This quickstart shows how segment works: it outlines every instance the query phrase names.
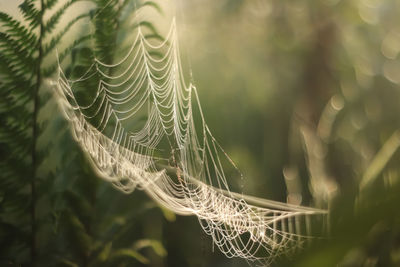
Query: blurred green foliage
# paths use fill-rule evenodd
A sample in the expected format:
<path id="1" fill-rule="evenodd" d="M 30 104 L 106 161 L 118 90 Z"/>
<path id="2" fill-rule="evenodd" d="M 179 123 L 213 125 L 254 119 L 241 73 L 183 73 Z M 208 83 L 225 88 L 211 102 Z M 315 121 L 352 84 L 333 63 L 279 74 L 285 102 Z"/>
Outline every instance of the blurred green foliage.
<path id="1" fill-rule="evenodd" d="M 282 201 L 331 208 L 331 238 L 320 242 L 298 257 L 291 256 L 292 261 L 277 262 L 276 266 L 397 266 L 399 243 L 397 203 L 400 158 L 398 132 L 400 124 L 399 109 L 399 29 L 400 7 L 398 1 L 353 0 L 349 1 L 243 1 L 228 0 L 224 1 L 207 1 L 207 9 L 194 0 L 183 3 L 184 29 L 181 36 L 188 48 L 187 52 L 193 66 L 194 80 L 199 90 L 207 122 L 214 133 L 245 175 L 245 179 L 238 188 L 246 193 Z M 369 240 L 365 239 L 382 220 L 385 229 Z M 360 189 L 360 182 L 372 176 L 368 188 Z M 377 191 L 372 195 L 359 192 L 372 189 Z"/>
<path id="2" fill-rule="evenodd" d="M 160 209 L 141 194 L 125 195 L 115 191 L 110 185 L 98 179 L 91 169 L 90 164 L 73 141 L 67 124 L 59 113 L 51 93 L 51 78 L 58 66 L 57 60 L 64 63 L 68 72 L 73 73 L 86 68 L 90 65 L 94 55 L 108 62 L 113 60 L 119 27 L 129 15 L 123 14 L 128 9 L 134 13 L 143 6 L 141 2 L 105 0 L 94 1 L 89 5 L 79 7 L 78 1 L 59 1 L 55 0 L 41 1 L 26 0 L 19 3 L 19 16 L 13 17 L 4 12 L 0 13 L 1 22 L 0 57 L 2 61 L 0 73 L 1 81 L 1 117 L 2 126 L 0 134 L 1 147 L 0 228 L 0 266 L 121 266 L 144 265 L 157 264 L 168 254 L 161 242 L 163 215 Z M 78 31 L 86 24 L 94 23 L 95 32 Z M 145 5 L 157 9 L 157 4 L 149 2 Z M 171 221 L 175 218 L 164 212 Z M 72 34 L 71 42 L 65 37 Z M 153 23 L 144 21 L 150 28 Z M 144 220 L 135 220 L 144 216 Z"/>
<path id="3" fill-rule="evenodd" d="M 187 66 L 191 66 L 209 126 L 245 175 L 245 180 L 231 180 L 232 185 L 237 191 L 286 202 L 330 208 L 331 236 L 316 241 L 297 253 L 274 263 L 278 266 L 400 266 L 399 201 L 400 157 L 398 131 L 400 124 L 400 60 L 400 3 L 395 0 L 361 0 L 275 1 L 208 0 L 204 1 L 180 1 L 177 13 Z M 51 96 L 50 80 L 56 69 L 55 47 L 68 75 L 77 76 L 91 64 L 94 54 L 110 63 L 120 52 L 114 48 L 129 37 L 129 27 L 138 27 L 132 20 L 136 9 L 147 8 L 158 14 L 168 8 L 152 2 L 100 0 L 84 5 L 78 1 L 42 1 L 24 0 L 15 18 L 2 11 L 0 15 L 0 198 L 0 266 L 15 266 L 33 264 L 44 266 L 240 266 L 247 264 L 241 259 L 227 259 L 216 250 L 193 217 L 177 217 L 158 207 L 141 192 L 124 195 L 96 177 L 88 162 L 72 139 L 66 123 L 60 115 Z M 163 25 L 146 21 L 141 24 L 149 30 L 148 38 L 162 38 L 158 31 Z M 370 181 L 366 187 L 359 187 L 364 179 Z"/>

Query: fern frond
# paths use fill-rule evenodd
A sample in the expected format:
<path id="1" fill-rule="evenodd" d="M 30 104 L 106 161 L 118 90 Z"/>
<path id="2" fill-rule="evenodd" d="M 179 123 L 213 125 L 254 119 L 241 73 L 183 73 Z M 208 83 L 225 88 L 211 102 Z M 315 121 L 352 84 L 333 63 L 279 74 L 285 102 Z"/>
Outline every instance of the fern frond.
<path id="1" fill-rule="evenodd" d="M 115 0 L 96 0 L 97 7 L 93 17 L 93 21 L 95 25 L 96 30 L 94 34 L 95 46 L 95 53 L 98 58 L 100 58 L 106 62 L 112 62 L 115 54 L 114 50 L 116 43 L 118 30 L 120 25 L 119 18 L 122 9 L 125 3 Z"/>
<path id="2" fill-rule="evenodd" d="M 142 21 L 134 25 L 134 28 L 139 27 L 146 28 L 154 35 L 161 36 L 158 32 L 154 25 L 151 22 L 147 21 Z"/>
<path id="3" fill-rule="evenodd" d="M 47 10 L 52 8 L 58 1 L 59 0 L 48 0 L 44 2 L 44 9 L 45 9 Z"/>
<path id="4" fill-rule="evenodd" d="M 24 47 L 20 45 L 20 42 L 16 41 L 8 35 L 0 32 L 0 47 L 2 50 L 2 54 L 10 61 L 14 63 L 20 70 L 24 71 L 31 72 L 35 65 L 35 61 L 31 58 L 32 51 L 32 47 Z"/>
<path id="5" fill-rule="evenodd" d="M 90 35 L 85 35 L 76 40 L 69 46 L 62 51 L 62 52 L 58 54 L 59 62 L 61 62 L 66 58 L 64 57 L 68 56 L 72 49 L 76 47 L 80 44 L 90 39 Z M 43 74 L 45 77 L 49 77 L 56 69 L 58 67 L 58 63 L 56 62 L 54 62 L 54 63 L 47 67 L 43 68 Z M 48 49 L 47 53 L 53 49 L 55 48 L 53 48 L 49 50 Z"/>
<path id="6" fill-rule="evenodd" d="M 30 93 L 32 86 L 26 81 L 22 81 L 15 84 L 5 84 L 0 85 L 0 90 L 3 90 L 0 94 L 0 112 L 7 113 L 7 117 L 21 119 L 29 115 L 31 111 L 25 108 L 21 109 L 21 107 L 26 107 L 30 101 L 31 93 Z"/>
<path id="7" fill-rule="evenodd" d="M 163 12 L 161 8 L 156 2 L 151 1 L 147 1 L 143 3 L 140 7 L 144 7 L 146 6 L 151 7 L 156 10 L 159 14 L 163 15 Z"/>
<path id="8" fill-rule="evenodd" d="M 149 39 L 153 39 L 161 41 L 164 41 L 164 39 L 161 35 L 157 34 L 146 34 L 148 35 L 144 35 L 144 38 L 148 40 Z"/>
<path id="9" fill-rule="evenodd" d="M 22 215 L 27 212 L 28 206 L 29 208 L 30 199 L 28 194 L 14 191 L 11 196 L 11 192 L 7 195 L 9 196 L 4 198 L 6 199 L 2 204 L 2 209 L 6 212 L 13 213 L 15 216 Z"/>
<path id="10" fill-rule="evenodd" d="M 12 37 L 19 42 L 21 46 L 30 47 L 32 47 L 37 41 L 36 35 L 32 32 L 30 31 L 23 25 L 20 22 L 9 15 L 5 13 L 0 11 L 0 21 L 5 29 L 5 32 L 9 34 Z"/>
<path id="11" fill-rule="evenodd" d="M 22 185 L 26 183 L 26 178 L 30 176 L 28 172 L 29 168 L 29 164 L 23 162 L 20 158 L 16 157 L 10 157 L 10 159 L 4 162 L 0 163 L 0 169 L 2 173 L 2 179 L 0 179 L 0 184 L 1 190 L 5 190 L 10 192 L 14 192 L 18 189 L 22 187 Z M 13 188 L 13 190 L 8 190 L 6 189 Z M 2 148 L 6 148 L 1 146 L 0 146 Z M 16 166 L 18 163 L 18 167 Z"/>
<path id="12" fill-rule="evenodd" d="M 67 2 L 54 13 L 44 24 L 44 35 L 48 33 L 52 32 L 62 16 L 68 8 L 69 7 L 74 3 L 77 1 L 75 0 L 70 0 Z"/>
<path id="13" fill-rule="evenodd" d="M 33 85 L 28 76 L 23 72 L 17 70 L 18 66 L 14 66 L 11 62 L 6 59 L 3 54 L 0 53 L 0 60 L 4 65 L 0 64 L 0 71 L 3 83 L 0 86 L 0 98 L 1 96 L 0 106 L 7 114 L 7 116 L 19 116 L 19 114 L 24 114 L 19 108 L 26 105 L 31 99 L 33 91 Z"/>
<path id="14" fill-rule="evenodd" d="M 24 2 L 18 6 L 25 20 L 28 21 L 32 29 L 37 27 L 40 23 L 41 11 L 40 11 L 36 8 L 34 4 L 34 0 L 24 0 Z"/>
<path id="15" fill-rule="evenodd" d="M 27 130 L 29 129 L 29 124 L 27 125 L 21 125 L 12 121 L 8 120 L 9 121 L 2 120 L 1 122 L 4 127 L 0 132 L 0 142 L 6 142 L 9 146 L 14 144 L 19 145 L 26 146 L 27 142 L 28 144 L 30 139 L 31 138 L 29 134 L 27 134 Z"/>
<path id="16" fill-rule="evenodd" d="M 57 44 L 59 43 L 62 38 L 70 29 L 75 23 L 84 18 L 90 16 L 87 14 L 83 14 L 76 17 L 67 24 L 62 30 L 62 31 L 52 38 L 48 43 L 44 45 L 43 54 L 45 56 L 53 49 L 54 49 Z"/>

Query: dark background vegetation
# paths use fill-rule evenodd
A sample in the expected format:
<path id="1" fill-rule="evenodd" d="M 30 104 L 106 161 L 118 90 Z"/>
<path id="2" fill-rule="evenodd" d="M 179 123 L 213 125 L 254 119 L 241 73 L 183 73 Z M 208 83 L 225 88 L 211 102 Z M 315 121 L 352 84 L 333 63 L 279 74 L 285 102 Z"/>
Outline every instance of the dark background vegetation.
<path id="1" fill-rule="evenodd" d="M 206 119 L 215 136 L 241 169 L 246 180 L 231 180 L 232 186 L 245 193 L 275 200 L 330 209 L 330 236 L 291 256 L 278 259 L 275 266 L 400 266 L 399 208 L 400 142 L 400 60 L 400 2 L 393 0 L 243 1 L 239 0 L 162 2 L 155 5 L 139 1 L 96 0 L 92 1 L 0 1 L 0 266 L 34 265 L 39 266 L 246 266 L 245 260 L 225 258 L 202 231 L 195 217 L 176 216 L 160 207 L 139 190 L 126 196 L 95 176 L 87 160 L 72 138 L 67 124 L 59 113 L 51 92 L 56 66 L 55 48 L 57 47 L 64 68 L 71 75 L 88 65 L 93 53 L 110 63 L 118 54 L 117 41 L 130 33 L 129 27 L 137 9 L 143 11 L 136 21 L 149 21 L 153 26 L 146 29 L 151 33 L 162 35 L 169 24 L 171 13 L 177 15 L 184 66 L 193 70 L 193 79 L 198 89 Z"/>

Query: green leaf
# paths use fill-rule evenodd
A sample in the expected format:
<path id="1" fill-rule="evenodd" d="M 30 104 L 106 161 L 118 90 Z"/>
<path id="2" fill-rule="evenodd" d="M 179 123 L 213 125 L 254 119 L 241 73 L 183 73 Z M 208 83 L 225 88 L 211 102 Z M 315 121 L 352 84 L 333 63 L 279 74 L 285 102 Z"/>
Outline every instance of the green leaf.
<path id="1" fill-rule="evenodd" d="M 161 206 L 159 206 L 166 220 L 170 222 L 174 222 L 176 219 L 176 214 L 171 211 L 160 205 Z"/>
<path id="2" fill-rule="evenodd" d="M 89 14 L 83 14 L 76 17 L 67 24 L 62 30 L 62 31 L 52 38 L 48 43 L 44 45 L 43 54 L 45 56 L 59 43 L 62 38 L 70 29 L 73 25 L 81 19 L 89 16 L 87 15 Z M 78 44 L 80 44 L 75 41 L 83 39 L 82 38 L 82 37 L 74 41 L 72 45 L 75 46 Z"/>
<path id="3" fill-rule="evenodd" d="M 58 262 L 60 265 L 61 266 L 77 267 L 79 267 L 79 265 L 78 264 L 71 261 L 67 259 L 59 259 Z"/>
<path id="4" fill-rule="evenodd" d="M 74 48 L 80 44 L 90 39 L 90 35 L 85 35 L 87 36 L 82 36 L 82 37 L 74 41 L 71 45 L 66 48 L 60 53 L 58 54 L 58 58 L 60 63 L 64 60 L 73 49 Z M 46 78 L 47 77 L 54 73 L 58 66 L 58 62 L 54 62 L 54 63 L 47 67 L 43 69 L 43 74 Z M 48 51 L 52 50 L 51 49 L 50 47 Z"/>
<path id="5" fill-rule="evenodd" d="M 2 54 L 10 61 L 16 66 L 20 69 L 25 72 L 25 71 L 29 73 L 35 71 L 35 60 L 31 57 L 32 51 L 32 47 L 26 48 L 22 46 L 9 35 L 0 32 L 0 47 L 2 50 Z"/>
<path id="6" fill-rule="evenodd" d="M 108 242 L 107 244 L 103 245 L 103 247 L 101 251 L 98 254 L 94 262 L 105 262 L 109 257 L 111 250 L 112 246 L 112 242 Z"/>
<path id="7" fill-rule="evenodd" d="M 143 3 L 141 7 L 149 6 L 150 7 L 154 8 L 158 13 L 163 15 L 163 12 L 160 6 L 156 3 L 152 1 L 147 1 Z"/>
<path id="8" fill-rule="evenodd" d="M 63 215 L 64 225 L 67 232 L 66 236 L 69 242 L 76 254 L 81 255 L 87 255 L 91 249 L 92 240 L 91 236 L 87 233 L 83 223 L 81 222 L 79 218 L 69 211 L 65 211 Z"/>
<path id="9" fill-rule="evenodd" d="M 48 0 L 44 2 L 45 9 L 49 9 L 53 7 L 58 1 L 59 0 Z"/>
<path id="10" fill-rule="evenodd" d="M 37 40 L 36 35 L 23 25 L 17 20 L 5 13 L 0 11 L 0 22 L 2 22 L 2 26 L 6 29 L 4 30 L 17 41 L 18 41 L 20 45 L 25 46 L 25 48 L 32 48 L 36 42 Z"/>
<path id="11" fill-rule="evenodd" d="M 78 216 L 79 216 L 79 220 L 83 223 L 88 223 L 93 213 L 91 205 L 85 197 L 85 196 L 71 190 L 68 190 L 64 192 L 64 197 L 68 202 L 74 213 Z"/>
<path id="12" fill-rule="evenodd" d="M 139 27 L 139 26 L 145 28 L 147 28 L 151 33 L 156 35 L 160 35 L 153 24 L 151 22 L 147 21 L 142 21 L 134 25 L 134 28 Z"/>
<path id="13" fill-rule="evenodd" d="M 135 242 L 134 247 L 135 250 L 139 250 L 148 247 L 152 248 L 157 255 L 161 257 L 165 257 L 167 255 L 167 251 L 166 250 L 160 241 L 156 240 L 147 239 L 143 239 Z"/>
<path id="14" fill-rule="evenodd" d="M 136 251 L 132 249 L 119 249 L 117 250 L 116 250 L 110 255 L 110 259 L 113 260 L 117 260 L 122 258 L 126 258 L 126 257 L 135 259 L 143 264 L 149 264 L 150 261 L 144 256 Z"/>
<path id="15" fill-rule="evenodd" d="M 44 34 L 51 32 L 55 27 L 60 20 L 61 17 L 65 12 L 76 0 L 70 0 L 67 2 L 54 13 L 44 24 L 44 30 L 45 30 Z M 67 26 L 68 28 L 68 25 Z"/>
<path id="16" fill-rule="evenodd" d="M 155 39 L 160 41 L 164 41 L 164 39 L 161 35 L 157 34 L 148 34 L 144 35 L 144 38 L 147 39 Z"/>
<path id="17" fill-rule="evenodd" d="M 20 3 L 19 8 L 23 15 L 23 16 L 26 20 L 30 22 L 29 25 L 33 28 L 39 26 L 40 22 L 41 12 L 35 7 L 34 0 L 25 0 L 21 5 Z"/>

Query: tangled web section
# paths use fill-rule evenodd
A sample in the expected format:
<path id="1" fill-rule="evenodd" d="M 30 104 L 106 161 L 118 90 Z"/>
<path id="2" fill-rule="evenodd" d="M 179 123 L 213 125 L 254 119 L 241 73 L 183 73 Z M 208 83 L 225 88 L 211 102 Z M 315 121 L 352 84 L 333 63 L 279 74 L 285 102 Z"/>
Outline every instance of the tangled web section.
<path id="1" fill-rule="evenodd" d="M 233 192 L 228 188 L 228 176 L 238 169 L 213 136 L 205 121 L 196 88 L 192 83 L 187 85 L 185 81 L 180 56 L 175 18 L 164 40 L 149 42 L 139 27 L 135 33 L 136 37 L 124 56 L 113 64 L 107 64 L 96 58 L 93 63 L 79 79 L 68 80 L 59 64 L 56 95 L 60 107 L 71 126 L 74 137 L 86 153 L 98 175 L 123 192 L 129 193 L 137 189 L 143 190 L 156 201 L 177 214 L 197 216 L 201 226 L 207 234 L 211 236 L 215 245 L 228 257 L 240 257 L 266 265 L 280 255 L 290 253 L 306 245 L 315 235 L 314 228 L 325 226 L 326 211 L 256 198 Z M 321 235 L 325 230 L 321 229 L 316 232 Z"/>

